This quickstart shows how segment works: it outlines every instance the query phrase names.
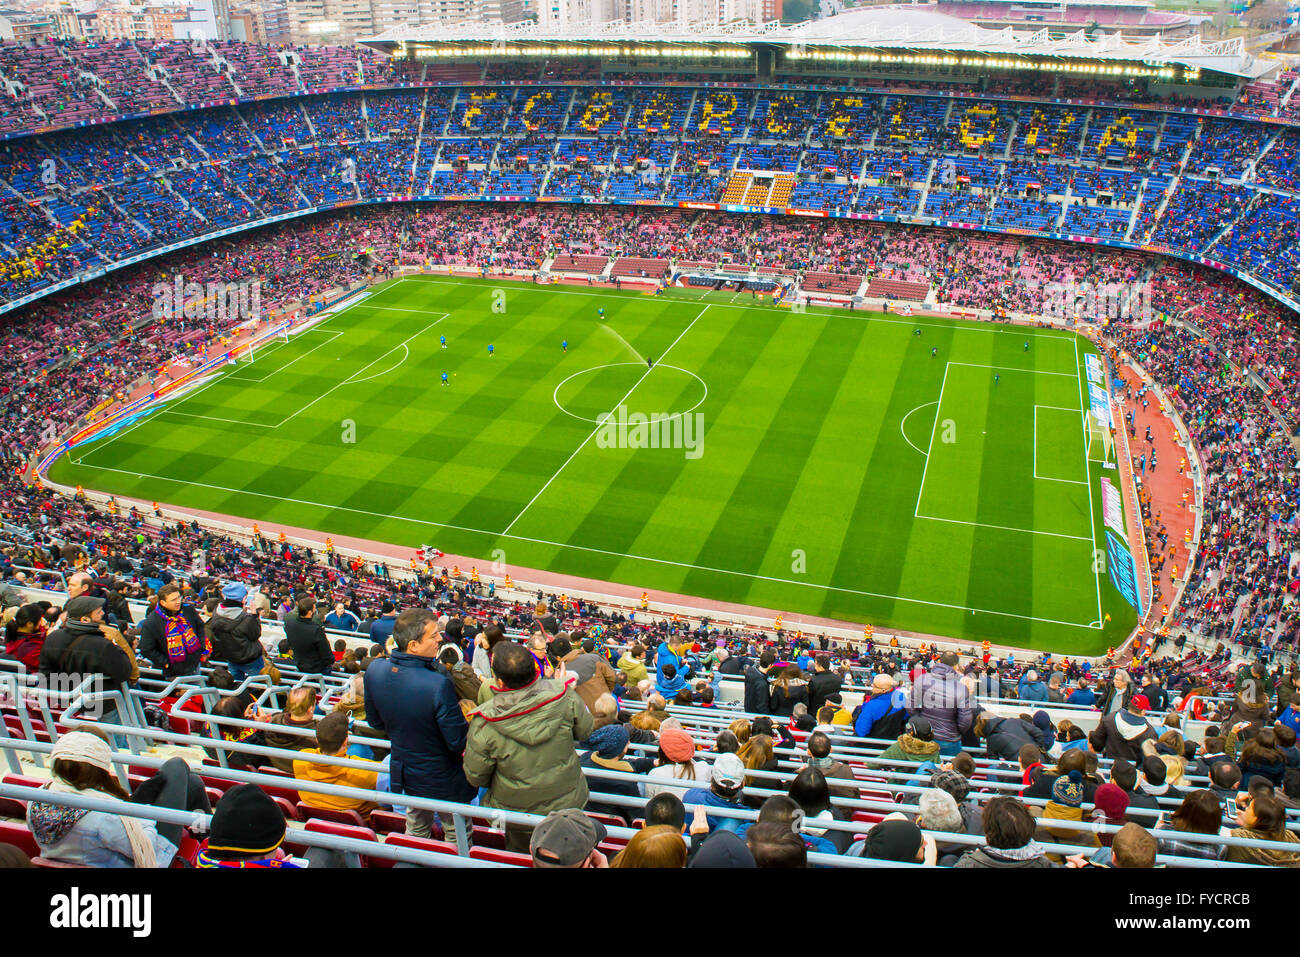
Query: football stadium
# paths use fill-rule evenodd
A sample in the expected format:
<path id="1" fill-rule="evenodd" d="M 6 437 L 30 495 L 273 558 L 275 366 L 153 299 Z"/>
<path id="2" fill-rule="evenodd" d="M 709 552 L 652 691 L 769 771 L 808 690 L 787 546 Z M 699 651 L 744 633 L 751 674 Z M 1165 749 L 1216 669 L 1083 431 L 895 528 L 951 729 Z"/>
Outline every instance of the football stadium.
<path id="1" fill-rule="evenodd" d="M 704 17 L 640 2 L 606 23 L 565 0 L 517 22 L 409 22 L 338 45 L 212 40 L 19 38 L 0 41 L 0 416 L 0 598 L 0 866 L 41 868 L 954 868 L 1168 868 L 1241 871 L 1300 866 L 1297 445 L 1300 357 L 1300 57 L 1287 54 L 1295 18 L 1270 21 L 1269 32 L 1211 36 L 1206 17 L 1137 0 L 957 2 L 829 9 L 801 22 Z"/>

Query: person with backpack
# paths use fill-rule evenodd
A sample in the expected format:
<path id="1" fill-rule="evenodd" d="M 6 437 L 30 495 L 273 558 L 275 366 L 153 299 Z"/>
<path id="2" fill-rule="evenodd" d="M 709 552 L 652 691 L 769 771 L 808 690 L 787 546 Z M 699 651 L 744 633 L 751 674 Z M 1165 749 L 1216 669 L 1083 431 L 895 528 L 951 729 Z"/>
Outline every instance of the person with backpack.
<path id="1" fill-rule="evenodd" d="M 904 696 L 895 692 L 895 680 L 890 676 L 881 672 L 873 678 L 870 697 L 864 701 L 854 718 L 854 733 L 859 737 L 866 738 L 895 740 L 902 732 L 907 716 Z"/>
<path id="2" fill-rule="evenodd" d="M 215 657 L 225 660 L 232 675 L 237 683 L 242 683 L 246 678 L 259 674 L 265 666 L 263 646 L 260 641 L 262 632 L 260 619 L 248 613 L 243 606 L 249 590 L 242 583 L 232 582 L 222 587 L 220 603 L 206 624 L 206 633 Z"/>

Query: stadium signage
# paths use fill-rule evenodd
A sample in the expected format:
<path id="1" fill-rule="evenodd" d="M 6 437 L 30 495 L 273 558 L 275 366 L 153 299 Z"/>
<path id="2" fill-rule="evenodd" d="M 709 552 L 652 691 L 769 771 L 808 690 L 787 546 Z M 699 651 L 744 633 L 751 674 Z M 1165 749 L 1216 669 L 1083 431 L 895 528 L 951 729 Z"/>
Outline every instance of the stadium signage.
<path id="1" fill-rule="evenodd" d="M 1132 554 L 1125 542 L 1115 536 L 1111 529 L 1106 529 L 1107 549 L 1107 572 L 1111 582 L 1129 604 L 1135 608 L 1140 618 L 1143 613 L 1141 598 L 1138 590 L 1136 568 Z"/>
<path id="2" fill-rule="evenodd" d="M 1122 537 L 1126 536 L 1123 517 L 1122 499 L 1120 494 L 1108 477 L 1102 476 L 1101 483 L 1104 523 Z"/>
<path id="3" fill-rule="evenodd" d="M 1108 394 L 1103 387 L 1094 382 L 1089 382 L 1090 413 L 1097 425 L 1109 429 L 1113 428 L 1113 424 Z"/>

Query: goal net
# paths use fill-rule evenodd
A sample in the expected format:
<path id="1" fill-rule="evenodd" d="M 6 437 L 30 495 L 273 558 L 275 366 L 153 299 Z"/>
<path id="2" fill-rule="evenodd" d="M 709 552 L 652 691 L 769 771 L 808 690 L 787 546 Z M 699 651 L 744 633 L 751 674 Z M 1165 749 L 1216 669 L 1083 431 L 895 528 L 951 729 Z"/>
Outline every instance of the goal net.
<path id="1" fill-rule="evenodd" d="M 1099 462 L 1105 464 L 1114 464 L 1114 440 L 1112 431 L 1107 427 L 1098 423 L 1094 417 L 1088 412 L 1083 412 L 1083 419 L 1087 460 L 1091 462 Z"/>
<path id="2" fill-rule="evenodd" d="M 289 331 L 286 327 L 269 338 L 257 344 L 250 344 L 249 348 L 240 353 L 236 360 L 238 364 L 249 363 L 255 363 L 257 354 L 275 349 L 289 342 Z"/>

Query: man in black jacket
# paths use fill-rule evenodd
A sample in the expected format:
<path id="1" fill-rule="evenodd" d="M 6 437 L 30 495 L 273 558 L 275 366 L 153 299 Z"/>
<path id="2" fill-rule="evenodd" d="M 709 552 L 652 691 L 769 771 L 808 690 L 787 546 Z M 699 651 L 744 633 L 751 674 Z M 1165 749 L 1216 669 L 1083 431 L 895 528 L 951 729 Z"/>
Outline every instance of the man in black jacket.
<path id="1" fill-rule="evenodd" d="M 989 757 L 1007 761 L 1018 761 L 1022 746 L 1032 744 L 1041 751 L 1046 750 L 1046 742 L 1042 731 L 1031 722 L 1017 717 L 1000 717 L 990 712 L 985 711 L 978 714 L 973 725 L 974 734 L 985 739 L 986 752 Z"/>
<path id="2" fill-rule="evenodd" d="M 166 678 L 197 674 L 201 663 L 206 661 L 210 653 L 204 624 L 192 607 L 184 604 L 180 586 L 170 582 L 158 589 L 156 608 L 141 622 L 140 631 L 139 654 L 161 670 Z"/>
<path id="3" fill-rule="evenodd" d="M 214 657 L 224 659 L 237 684 L 261 672 L 264 666 L 264 650 L 260 642 L 261 632 L 260 619 L 245 610 L 243 605 L 249 591 L 241 582 L 230 582 L 222 588 L 221 601 L 206 625 Z"/>
<path id="4" fill-rule="evenodd" d="M 730 654 L 724 650 L 719 653 L 719 661 L 715 670 L 719 675 L 742 676 L 749 663 L 748 659 L 740 653 Z"/>
<path id="5" fill-rule="evenodd" d="M 38 665 L 40 674 L 48 679 L 55 690 L 69 691 L 87 677 L 96 677 L 102 686 L 92 690 L 101 691 L 117 690 L 131 677 L 132 663 L 126 652 L 102 633 L 101 625 L 104 621 L 104 599 L 83 595 L 68 601 L 65 607 L 65 624 L 50 632 L 41 648 Z M 111 701 L 105 701 L 98 719 L 108 723 L 120 723 L 116 707 Z"/>
<path id="6" fill-rule="evenodd" d="M 1158 678 L 1149 674 L 1144 675 L 1141 694 L 1146 697 L 1152 710 L 1156 712 L 1163 712 L 1168 710 L 1168 694 L 1160 684 Z"/>
<path id="7" fill-rule="evenodd" d="M 1157 741 L 1157 735 L 1146 720 L 1145 713 L 1149 704 L 1144 694 L 1133 694 L 1122 711 L 1106 715 L 1099 724 L 1097 731 L 1103 755 L 1111 759 L 1122 758 L 1137 765 L 1143 759 L 1142 744 L 1148 740 Z"/>
<path id="8" fill-rule="evenodd" d="M 314 620 L 315 598 L 305 594 L 297 603 L 297 614 L 284 619 L 283 626 L 295 666 L 305 674 L 331 674 L 334 663 L 333 653 L 322 624 Z"/>
<path id="9" fill-rule="evenodd" d="M 814 663 L 815 673 L 809 681 L 808 690 L 809 699 L 808 708 L 811 714 L 816 715 L 825 702 L 828 695 L 840 693 L 842 684 L 841 678 L 830 669 L 830 658 L 828 654 L 820 653 L 815 656 Z"/>
<path id="10" fill-rule="evenodd" d="M 757 666 L 751 665 L 745 669 L 744 676 L 745 687 L 744 694 L 744 711 L 757 714 L 771 714 L 770 686 L 767 674 L 775 662 L 775 655 L 769 648 L 761 653 Z"/>

